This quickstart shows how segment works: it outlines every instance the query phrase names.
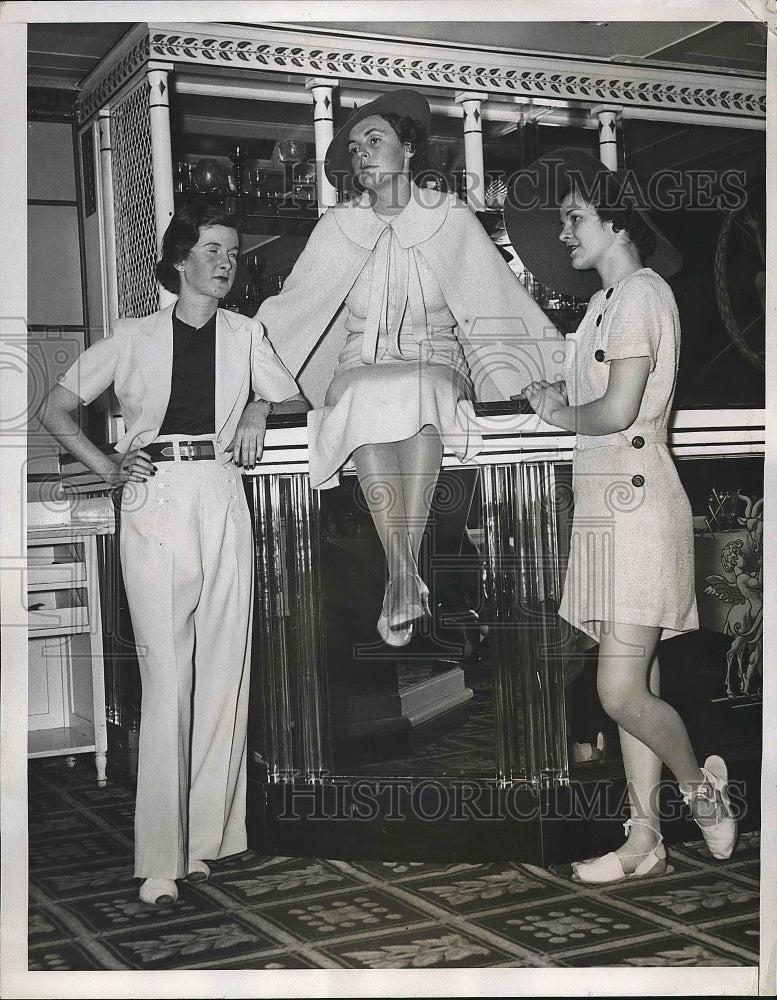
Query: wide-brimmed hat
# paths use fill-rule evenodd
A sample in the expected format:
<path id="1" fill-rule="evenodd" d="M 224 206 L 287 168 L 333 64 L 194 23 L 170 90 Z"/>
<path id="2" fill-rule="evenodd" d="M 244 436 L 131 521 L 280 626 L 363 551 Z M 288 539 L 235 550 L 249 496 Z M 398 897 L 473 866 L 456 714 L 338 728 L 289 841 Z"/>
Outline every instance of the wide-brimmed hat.
<path id="1" fill-rule="evenodd" d="M 369 116 L 390 113 L 413 119 L 424 127 L 427 135 L 430 131 L 431 113 L 428 101 L 418 92 L 411 89 L 403 88 L 386 92 L 379 97 L 364 105 L 354 113 L 336 133 L 327 150 L 325 161 L 325 171 L 328 179 L 336 186 L 343 178 L 351 175 L 352 169 L 348 146 L 350 132 L 357 123 Z"/>
<path id="2" fill-rule="evenodd" d="M 619 210 L 632 207 L 656 235 L 656 249 L 642 262 L 665 278 L 674 274 L 682 267 L 682 257 L 656 226 L 648 212 L 649 206 L 638 180 L 631 170 L 610 170 L 595 156 L 576 148 L 564 148 L 542 156 L 510 180 L 504 207 L 504 219 L 509 238 L 521 261 L 542 284 L 559 293 L 587 299 L 602 286 L 596 270 L 575 270 L 559 237 L 561 230 L 559 211 L 562 200 L 573 184 L 585 199 L 592 201 L 600 208 Z"/>

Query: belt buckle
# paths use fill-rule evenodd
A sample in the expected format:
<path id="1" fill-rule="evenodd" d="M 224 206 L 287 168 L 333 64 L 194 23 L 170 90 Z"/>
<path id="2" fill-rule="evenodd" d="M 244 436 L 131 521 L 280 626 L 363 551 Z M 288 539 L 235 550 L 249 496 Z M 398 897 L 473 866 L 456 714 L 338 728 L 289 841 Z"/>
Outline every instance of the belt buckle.
<path id="1" fill-rule="evenodd" d="M 193 461 L 194 457 L 192 443 L 187 441 L 188 442 L 180 442 L 179 447 L 180 459 L 183 461 Z"/>

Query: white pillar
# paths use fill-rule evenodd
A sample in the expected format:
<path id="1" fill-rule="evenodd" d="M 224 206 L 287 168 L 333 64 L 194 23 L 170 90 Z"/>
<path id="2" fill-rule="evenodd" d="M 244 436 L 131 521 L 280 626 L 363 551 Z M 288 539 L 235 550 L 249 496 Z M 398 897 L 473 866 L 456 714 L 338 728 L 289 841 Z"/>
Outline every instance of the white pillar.
<path id="1" fill-rule="evenodd" d="M 620 106 L 603 104 L 592 108 L 590 112 L 598 118 L 599 142 L 599 156 L 606 167 L 611 170 L 617 170 L 619 166 L 618 159 L 618 149 L 617 122 L 622 110 Z"/>
<path id="2" fill-rule="evenodd" d="M 168 77 L 173 65 L 149 62 L 148 67 L 150 128 L 157 253 L 157 257 L 161 252 L 162 238 L 175 209 L 174 198 L 169 103 L 169 92 Z M 163 308 L 175 301 L 176 296 L 160 286 L 159 291 L 159 305 Z"/>
<path id="3" fill-rule="evenodd" d="M 483 211 L 485 207 L 485 176 L 483 150 L 481 103 L 489 98 L 486 93 L 458 92 L 455 95 L 455 102 L 463 106 L 463 121 L 467 202 L 472 211 Z"/>
<path id="4" fill-rule="evenodd" d="M 111 322 L 118 317 L 118 304 L 115 223 L 112 172 L 111 136 L 110 131 L 110 109 L 104 109 L 99 112 L 98 120 L 99 128 L 99 151 L 101 187 L 101 210 L 104 247 L 102 255 L 105 269 L 105 324 L 108 328 Z"/>
<path id="5" fill-rule="evenodd" d="M 338 80 L 327 78 L 308 78 L 305 83 L 305 88 L 313 93 L 313 112 L 318 209 L 320 216 L 329 208 L 337 203 L 337 190 L 330 182 L 326 176 L 324 168 L 325 154 L 334 135 L 333 108 L 333 89 L 340 84 Z"/>

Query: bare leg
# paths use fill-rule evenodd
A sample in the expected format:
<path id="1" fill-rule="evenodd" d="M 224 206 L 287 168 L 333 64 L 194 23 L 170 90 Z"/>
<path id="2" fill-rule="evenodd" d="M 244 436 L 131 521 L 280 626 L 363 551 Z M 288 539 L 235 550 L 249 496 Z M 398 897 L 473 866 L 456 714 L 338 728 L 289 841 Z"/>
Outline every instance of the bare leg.
<path id="1" fill-rule="evenodd" d="M 658 795 L 658 788 L 661 778 L 662 760 L 645 744 L 619 725 L 619 734 L 625 774 L 629 791 L 630 816 L 633 823 L 626 842 L 614 852 L 620 856 L 622 865 L 627 873 L 634 869 L 639 858 L 631 860 L 629 856 L 646 854 L 658 844 L 661 838 Z M 657 657 L 654 653 L 648 672 L 648 688 L 655 697 L 659 694 L 659 673 Z"/>
<path id="2" fill-rule="evenodd" d="M 648 668 L 652 666 L 660 632 L 658 628 L 634 625 L 612 624 L 602 638 L 599 657 L 597 685 L 603 708 L 622 728 L 648 746 L 670 769 L 681 786 L 691 786 L 703 780 L 685 725 L 677 712 L 648 688 Z"/>
<path id="3" fill-rule="evenodd" d="M 635 868 L 641 858 L 630 856 L 648 853 L 659 842 L 658 788 L 663 761 L 681 783 L 696 784 L 703 779 L 684 724 L 676 711 L 659 697 L 659 675 L 656 651 L 660 629 L 641 626 L 612 624 L 602 629 L 597 683 L 602 704 L 606 712 L 618 723 L 626 778 L 629 786 L 631 817 L 635 822 L 624 845 L 616 851 L 627 873 Z"/>

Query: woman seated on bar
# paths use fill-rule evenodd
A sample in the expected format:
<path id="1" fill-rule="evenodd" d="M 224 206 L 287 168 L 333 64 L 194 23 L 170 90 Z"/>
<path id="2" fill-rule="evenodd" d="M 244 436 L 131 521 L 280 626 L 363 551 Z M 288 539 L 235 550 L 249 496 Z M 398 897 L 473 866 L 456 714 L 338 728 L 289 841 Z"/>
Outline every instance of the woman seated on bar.
<path id="1" fill-rule="evenodd" d="M 40 415 L 45 426 L 70 453 L 111 486 L 121 489 L 120 557 L 140 665 L 142 696 L 135 822 L 135 877 L 141 878 L 140 899 L 146 903 L 167 904 L 177 900 L 176 879 L 206 880 L 210 873 L 207 861 L 245 851 L 246 733 L 253 581 L 251 524 L 239 465 L 253 466 L 261 456 L 268 412 L 305 411 L 308 407 L 255 320 L 217 308 L 233 284 L 239 249 L 237 220 L 216 208 L 202 204 L 179 208 L 169 224 L 156 271 L 159 283 L 178 296 L 175 304 L 144 318 L 117 320 L 109 336 L 86 350 L 46 398 Z M 127 430 L 112 454 L 105 454 L 80 430 L 73 413 L 113 385 Z"/>
<path id="2" fill-rule="evenodd" d="M 506 226 L 515 250 L 537 279 L 557 291 L 591 299 L 586 314 L 568 346 L 563 387 L 536 380 L 523 390 L 533 408 L 546 423 L 577 433 L 572 472 L 575 505 L 567 575 L 559 614 L 599 646 L 597 685 L 603 708 L 618 724 L 630 805 L 626 842 L 612 853 L 573 864 L 574 878 L 596 884 L 665 873 L 667 864 L 660 828 L 659 788 L 663 763 L 674 775 L 713 856 L 727 859 L 735 845 L 736 825 L 727 791 L 727 769 L 720 756 L 709 756 L 700 769 L 685 726 L 675 709 L 659 697 L 658 641 L 698 628 L 694 575 L 694 548 L 691 509 L 667 446 L 667 429 L 676 383 L 680 343 L 679 316 L 672 291 L 664 279 L 681 268 L 681 257 L 652 222 L 634 175 L 625 171 L 608 171 L 598 159 L 578 150 L 560 150 L 536 161 L 528 170 L 537 196 L 536 208 L 523 211 L 513 204 L 505 207 Z"/>
<path id="3" fill-rule="evenodd" d="M 379 636 L 392 647 L 410 642 L 416 621 L 429 613 L 428 587 L 418 574 L 417 559 L 445 446 L 466 462 L 483 447 L 471 400 L 485 396 L 509 398 L 535 373 L 538 378 L 549 374 L 549 359 L 560 371 L 562 338 L 504 261 L 473 212 L 453 195 L 419 187 L 412 180 L 423 167 L 431 114 L 427 100 L 416 91 L 403 89 L 386 93 L 357 110 L 336 134 L 327 151 L 325 169 L 332 184 L 350 178 L 356 197 L 329 209 L 319 222 L 279 295 L 266 299 L 257 313 L 278 353 L 315 407 L 308 420 L 311 483 L 319 489 L 337 485 L 339 471 L 351 457 L 387 560 L 388 580 L 377 625 Z"/>

